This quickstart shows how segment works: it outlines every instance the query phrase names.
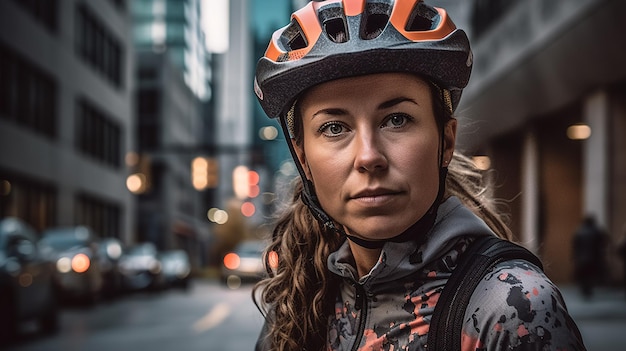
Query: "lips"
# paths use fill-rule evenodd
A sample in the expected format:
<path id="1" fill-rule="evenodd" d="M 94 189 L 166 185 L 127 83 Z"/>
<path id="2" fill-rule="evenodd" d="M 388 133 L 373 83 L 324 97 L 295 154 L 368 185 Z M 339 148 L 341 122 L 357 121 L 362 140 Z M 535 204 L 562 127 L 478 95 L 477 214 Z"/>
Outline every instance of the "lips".
<path id="1" fill-rule="evenodd" d="M 351 196 L 350 195 L 350 199 L 357 200 L 364 200 L 371 199 L 373 200 L 377 198 L 385 198 L 391 196 L 397 195 L 401 193 L 401 191 L 394 190 L 385 188 L 373 188 L 371 189 L 366 189 L 358 192 Z"/>

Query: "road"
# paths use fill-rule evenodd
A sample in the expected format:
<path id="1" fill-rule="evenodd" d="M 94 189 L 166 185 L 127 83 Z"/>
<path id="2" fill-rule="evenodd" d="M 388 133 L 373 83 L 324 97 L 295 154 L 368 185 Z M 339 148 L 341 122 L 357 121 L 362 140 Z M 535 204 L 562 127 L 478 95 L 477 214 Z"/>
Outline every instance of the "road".
<path id="1" fill-rule="evenodd" d="M 622 351 L 626 350 L 626 294 L 623 289 L 597 288 L 594 292 L 592 298 L 587 300 L 583 299 L 578 289 L 571 286 L 565 286 L 560 288 L 571 316 L 573 317 L 580 329 L 583 339 L 588 351 Z"/>
<path id="2" fill-rule="evenodd" d="M 170 290 L 161 292 L 134 294 L 109 302 L 104 302 L 91 308 L 83 307 L 64 307 L 61 314 L 59 334 L 51 336 L 43 336 L 38 334 L 33 326 L 24 325 L 24 334 L 19 341 L 10 347 L 8 351 L 139 351 L 143 350 L 158 351 L 170 351 L 253 350 L 257 337 L 262 325 L 262 318 L 251 299 L 251 286 L 243 286 L 236 290 L 230 290 L 215 281 L 195 281 L 190 291 Z"/>
<path id="3" fill-rule="evenodd" d="M 236 290 L 231 290 L 214 281 L 208 280 L 197 280 L 187 292 L 172 290 L 156 293 L 133 294 L 111 302 L 105 302 L 91 308 L 69 307 L 62 308 L 60 333 L 52 336 L 40 336 L 32 326 L 25 325 L 25 334 L 18 343 L 9 347 L 8 351 L 148 351 L 208 351 L 253 350 L 263 319 L 251 300 L 251 286 L 244 286 Z M 588 351 L 626 351 L 626 300 L 623 290 L 598 289 L 591 300 L 583 300 L 575 287 L 561 287 L 562 291 L 570 312 L 578 324 Z"/>

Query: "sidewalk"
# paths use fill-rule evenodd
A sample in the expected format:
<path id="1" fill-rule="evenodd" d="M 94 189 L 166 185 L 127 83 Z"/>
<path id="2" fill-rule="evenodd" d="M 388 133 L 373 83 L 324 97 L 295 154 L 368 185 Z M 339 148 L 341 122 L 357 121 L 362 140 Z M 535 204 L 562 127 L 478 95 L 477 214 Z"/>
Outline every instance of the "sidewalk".
<path id="1" fill-rule="evenodd" d="M 603 287 L 595 289 L 593 295 L 590 299 L 584 300 L 577 286 L 559 286 L 561 290 L 570 314 L 577 324 L 579 328 L 588 351 L 622 351 L 626 350 L 626 294 L 623 289 L 615 289 Z"/>

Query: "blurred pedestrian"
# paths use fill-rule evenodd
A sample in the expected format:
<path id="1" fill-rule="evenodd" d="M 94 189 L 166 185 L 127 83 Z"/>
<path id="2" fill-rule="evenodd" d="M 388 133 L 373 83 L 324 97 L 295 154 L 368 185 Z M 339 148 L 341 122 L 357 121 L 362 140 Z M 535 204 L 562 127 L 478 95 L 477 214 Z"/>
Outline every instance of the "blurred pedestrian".
<path id="1" fill-rule="evenodd" d="M 626 222 L 622 228 L 622 231 L 620 239 L 617 244 L 617 252 L 620 257 L 622 261 L 623 266 L 622 269 L 623 281 L 622 281 L 626 294 Z"/>
<path id="2" fill-rule="evenodd" d="M 594 287 L 604 281 L 606 274 L 606 250 L 608 242 L 608 236 L 605 231 L 601 229 L 593 215 L 587 215 L 574 233 L 573 241 L 574 269 L 575 280 L 579 286 L 583 297 L 588 298 L 592 298 Z"/>
<path id="3" fill-rule="evenodd" d="M 280 264 L 255 289 L 255 301 L 267 319 L 256 350 L 435 350 L 428 335 L 433 314 L 439 300 L 449 279 L 469 246 L 481 238 L 511 238 L 510 232 L 484 186 L 482 175 L 468 158 L 455 151 L 457 121 L 453 115 L 471 73 L 472 55 L 466 33 L 455 26 L 445 11 L 417 0 L 338 0 L 312 2 L 293 14 L 287 25 L 274 33 L 264 56 L 258 63 L 253 87 L 263 108 L 270 118 L 278 118 L 299 173 L 294 192 L 276 224 L 268 252 L 277 252 Z M 585 350 L 584 345 L 559 291 L 538 266 L 522 259 L 511 258 L 496 264 L 488 274 L 478 276 L 479 283 L 467 304 L 459 324 L 451 332 L 460 335 L 454 342 L 463 342 L 462 350 Z"/>

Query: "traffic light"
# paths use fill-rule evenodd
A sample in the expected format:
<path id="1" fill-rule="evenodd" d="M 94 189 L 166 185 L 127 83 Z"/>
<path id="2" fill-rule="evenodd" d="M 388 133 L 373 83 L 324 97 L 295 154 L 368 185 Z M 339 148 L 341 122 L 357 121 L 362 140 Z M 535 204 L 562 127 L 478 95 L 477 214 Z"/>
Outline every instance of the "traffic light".
<path id="1" fill-rule="evenodd" d="M 128 190 L 135 194 L 142 194 L 148 192 L 151 187 L 151 181 L 152 165 L 150 157 L 144 154 L 138 155 L 133 153 L 133 162 L 128 164 L 131 170 L 131 174 L 127 177 L 126 184 Z"/>
<path id="2" fill-rule="evenodd" d="M 260 179 L 259 173 L 253 170 L 248 171 L 248 183 L 249 187 L 248 192 L 248 197 L 253 198 L 257 197 L 259 195 L 260 191 L 259 183 Z"/>
<path id="3" fill-rule="evenodd" d="M 192 184 L 196 190 L 201 191 L 209 188 L 213 188 L 217 187 L 219 178 L 218 175 L 219 170 L 218 167 L 218 163 L 216 159 L 199 156 L 193 159 L 191 166 L 191 176 Z"/>
<path id="4" fill-rule="evenodd" d="M 260 178 L 259 173 L 253 170 L 250 170 L 245 166 L 242 165 L 237 167 L 233 171 L 233 189 L 235 194 L 239 199 L 243 200 L 247 198 L 254 198 L 258 196 L 260 192 L 259 184 Z"/>

